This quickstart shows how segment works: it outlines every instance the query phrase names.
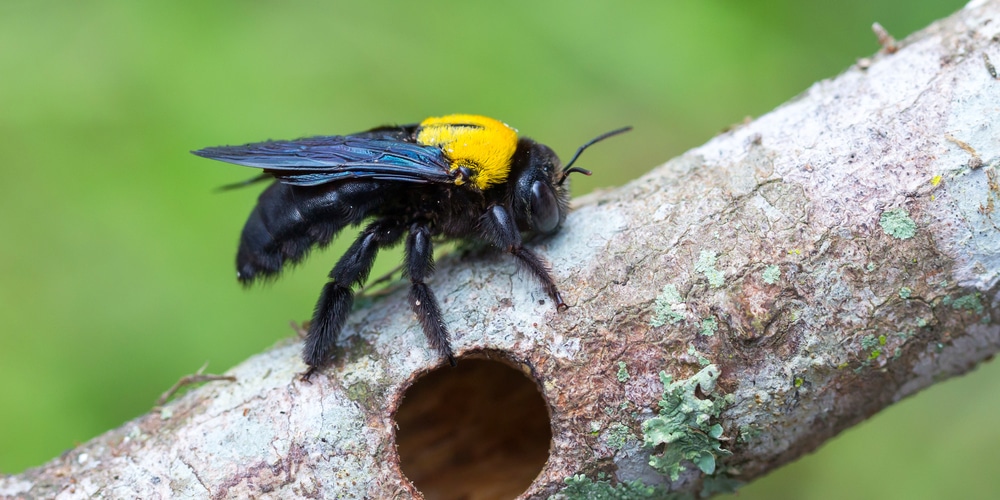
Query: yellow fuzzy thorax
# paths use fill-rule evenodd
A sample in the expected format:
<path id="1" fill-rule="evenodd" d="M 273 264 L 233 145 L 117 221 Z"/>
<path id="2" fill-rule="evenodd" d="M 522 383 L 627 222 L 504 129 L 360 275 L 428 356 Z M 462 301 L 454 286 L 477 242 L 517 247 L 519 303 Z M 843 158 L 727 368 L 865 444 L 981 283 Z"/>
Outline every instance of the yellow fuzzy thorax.
<path id="1" fill-rule="evenodd" d="M 448 116 L 429 118 L 421 122 L 417 137 L 418 144 L 440 147 L 450 160 L 452 172 L 464 166 L 472 171 L 471 179 L 481 191 L 492 186 L 506 181 L 510 170 L 511 159 L 517 146 L 517 131 L 504 123 L 494 119 L 477 115 L 455 114 Z M 463 184 L 462 177 L 457 177 L 455 183 Z"/>

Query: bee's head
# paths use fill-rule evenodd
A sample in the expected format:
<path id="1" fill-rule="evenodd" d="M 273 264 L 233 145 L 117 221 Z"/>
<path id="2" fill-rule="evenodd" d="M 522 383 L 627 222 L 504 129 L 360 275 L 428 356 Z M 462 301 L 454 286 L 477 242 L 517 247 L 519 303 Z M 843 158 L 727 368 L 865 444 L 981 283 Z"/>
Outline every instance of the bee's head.
<path id="1" fill-rule="evenodd" d="M 601 135 L 581 146 L 567 165 L 563 168 L 557 154 L 547 146 L 525 138 L 520 140 L 512 160 L 512 173 L 516 178 L 513 188 L 513 212 L 520 230 L 550 235 L 559 229 L 566 217 L 569 206 L 569 174 L 576 172 L 591 176 L 591 172 L 573 165 L 583 151 L 592 144 L 612 136 L 631 130 L 631 127 L 625 127 Z"/>

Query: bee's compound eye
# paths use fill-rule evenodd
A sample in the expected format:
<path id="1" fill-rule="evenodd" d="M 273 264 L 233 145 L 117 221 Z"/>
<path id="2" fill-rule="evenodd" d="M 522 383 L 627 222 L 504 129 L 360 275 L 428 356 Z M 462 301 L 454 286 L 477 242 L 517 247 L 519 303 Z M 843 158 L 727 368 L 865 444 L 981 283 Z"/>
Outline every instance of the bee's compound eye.
<path id="1" fill-rule="evenodd" d="M 551 189 L 543 181 L 536 181 L 532 184 L 531 191 L 531 199 L 530 203 L 531 209 L 531 225 L 534 230 L 544 233 L 551 233 L 557 228 L 560 218 L 559 207 L 554 194 Z"/>

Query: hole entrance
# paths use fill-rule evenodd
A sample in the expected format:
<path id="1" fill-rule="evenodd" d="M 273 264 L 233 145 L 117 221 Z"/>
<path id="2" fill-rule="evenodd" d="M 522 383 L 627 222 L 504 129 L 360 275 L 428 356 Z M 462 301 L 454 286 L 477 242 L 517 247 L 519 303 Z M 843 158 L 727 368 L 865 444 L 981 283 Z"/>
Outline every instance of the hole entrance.
<path id="1" fill-rule="evenodd" d="M 423 375 L 408 388 L 396 413 L 396 441 L 402 472 L 427 499 L 511 499 L 524 492 L 541 470 L 548 458 L 551 439 L 551 425 L 547 406 L 535 381 L 507 362 L 480 357 L 459 359 L 457 367 L 443 366 Z"/>

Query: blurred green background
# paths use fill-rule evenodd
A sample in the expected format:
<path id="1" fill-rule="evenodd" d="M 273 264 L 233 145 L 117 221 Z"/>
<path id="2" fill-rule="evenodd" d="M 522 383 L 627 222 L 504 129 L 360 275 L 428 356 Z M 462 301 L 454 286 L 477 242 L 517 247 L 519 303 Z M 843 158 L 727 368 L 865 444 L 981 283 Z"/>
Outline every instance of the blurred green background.
<path id="1" fill-rule="evenodd" d="M 900 38 L 962 7 L 963 0 L 802 1 L 606 2 L 355 2 L 179 1 L 163 2 L 6 0 L 0 4 L 0 218 L 0 472 L 13 473 L 35 465 L 149 410 L 162 390 L 209 359 L 211 372 L 220 372 L 289 335 L 288 320 L 308 317 L 326 273 L 345 245 L 317 255 L 273 285 L 246 291 L 236 284 L 233 262 L 238 234 L 260 188 L 216 194 L 213 188 L 254 175 L 250 170 L 196 158 L 187 151 L 206 146 L 318 134 L 348 133 L 387 123 L 405 123 L 452 112 L 480 113 L 500 118 L 566 156 L 595 134 L 630 123 L 636 131 L 592 149 L 581 164 L 596 171 L 592 178 L 574 177 L 576 195 L 601 186 L 620 185 L 749 116 L 758 116 L 879 49 L 869 26 L 876 20 Z M 1000 429 L 1000 369 L 995 362 L 903 402 L 824 446 L 819 452 L 742 489 L 741 498 L 983 498 L 1000 490 Z M 375 275 L 396 263 L 382 258 Z"/>

